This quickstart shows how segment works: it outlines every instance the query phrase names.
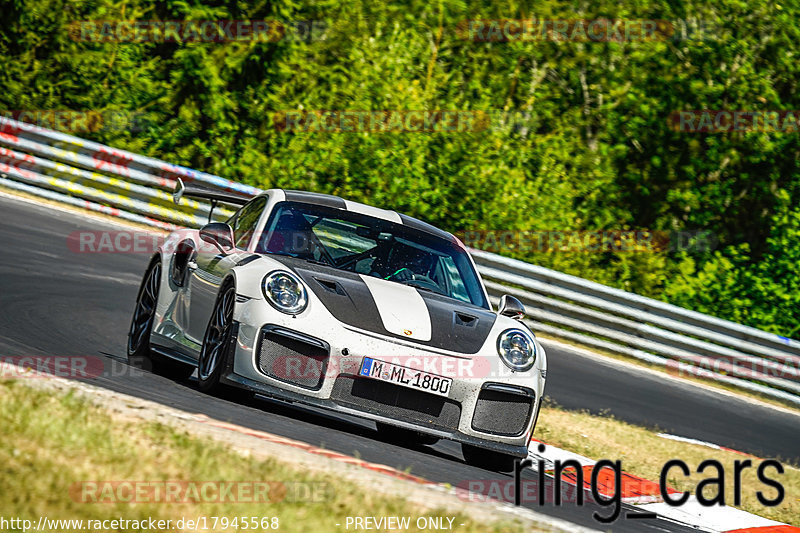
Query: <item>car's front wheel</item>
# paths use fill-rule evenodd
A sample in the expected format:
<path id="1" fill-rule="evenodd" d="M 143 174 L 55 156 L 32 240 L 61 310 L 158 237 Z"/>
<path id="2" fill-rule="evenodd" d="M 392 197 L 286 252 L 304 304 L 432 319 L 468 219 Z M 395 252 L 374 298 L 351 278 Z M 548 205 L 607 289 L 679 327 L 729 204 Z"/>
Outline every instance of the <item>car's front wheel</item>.
<path id="1" fill-rule="evenodd" d="M 205 333 L 198 364 L 198 388 L 202 391 L 208 393 L 215 393 L 220 391 L 221 387 L 220 382 L 226 361 L 226 357 L 231 338 L 234 305 L 236 294 L 235 285 L 231 282 L 226 282 L 220 290 Z"/>
<path id="2" fill-rule="evenodd" d="M 462 443 L 462 451 L 465 461 L 469 464 L 487 470 L 498 472 L 509 472 L 513 471 L 517 457 L 492 451 L 474 446 Z"/>
<path id="3" fill-rule="evenodd" d="M 129 364 L 135 367 L 145 369 L 172 379 L 187 379 L 195 369 L 191 366 L 153 353 L 150 346 L 150 339 L 157 306 L 161 275 L 161 262 L 157 260 L 152 262 L 145 274 L 138 293 L 136 305 L 132 319 L 128 337 L 127 352 Z"/>

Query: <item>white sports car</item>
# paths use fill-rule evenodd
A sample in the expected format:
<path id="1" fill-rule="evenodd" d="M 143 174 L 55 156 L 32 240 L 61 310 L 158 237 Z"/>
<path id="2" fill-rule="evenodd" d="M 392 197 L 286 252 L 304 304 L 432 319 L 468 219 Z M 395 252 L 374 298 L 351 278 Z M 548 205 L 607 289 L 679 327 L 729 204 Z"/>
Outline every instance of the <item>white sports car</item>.
<path id="1" fill-rule="evenodd" d="M 197 369 L 199 389 L 208 393 L 232 386 L 273 398 L 327 409 L 374 420 L 380 432 L 412 444 L 431 444 L 442 438 L 460 442 L 466 462 L 490 469 L 509 470 L 516 458 L 526 457 L 545 387 L 546 357 L 543 348 L 521 320 L 525 312 L 520 301 L 505 295 L 495 313 L 470 255 L 457 238 L 426 223 L 401 214 L 323 194 L 273 189 L 251 199 L 178 184 L 176 202 L 184 195 L 242 206 L 226 223 L 213 222 L 198 230 L 178 230 L 169 236 L 151 260 L 141 284 L 129 335 L 128 355 L 134 364 L 148 364 L 155 372 L 185 380 Z"/>

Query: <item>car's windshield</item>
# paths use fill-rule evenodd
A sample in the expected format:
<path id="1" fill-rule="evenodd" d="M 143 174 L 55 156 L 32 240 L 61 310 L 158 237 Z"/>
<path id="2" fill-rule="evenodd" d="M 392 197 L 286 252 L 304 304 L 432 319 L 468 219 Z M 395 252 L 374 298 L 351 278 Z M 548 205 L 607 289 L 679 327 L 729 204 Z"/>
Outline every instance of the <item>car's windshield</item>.
<path id="1" fill-rule="evenodd" d="M 273 210 L 255 250 L 260 253 L 287 255 L 328 265 L 335 268 L 394 281 L 486 308 L 488 306 L 476 274 L 465 250 L 447 239 L 396 223 L 350 211 L 294 202 L 280 202 Z"/>

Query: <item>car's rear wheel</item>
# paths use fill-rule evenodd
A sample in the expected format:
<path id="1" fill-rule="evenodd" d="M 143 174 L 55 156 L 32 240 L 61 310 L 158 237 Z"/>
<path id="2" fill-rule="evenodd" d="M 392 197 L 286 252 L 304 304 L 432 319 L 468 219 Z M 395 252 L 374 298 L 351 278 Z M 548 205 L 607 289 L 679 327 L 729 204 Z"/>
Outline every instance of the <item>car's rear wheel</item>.
<path id="1" fill-rule="evenodd" d="M 129 364 L 135 367 L 145 369 L 172 379 L 187 379 L 195 369 L 191 366 L 153 353 L 149 344 L 157 306 L 161 275 L 161 263 L 157 259 L 149 267 L 144 276 L 140 287 L 128 337 L 127 353 Z"/>
<path id="2" fill-rule="evenodd" d="M 514 456 L 495 452 L 475 446 L 462 443 L 462 451 L 465 461 L 469 464 L 487 470 L 498 472 L 511 472 L 514 468 L 515 462 L 518 458 Z"/>
<path id="3" fill-rule="evenodd" d="M 198 388 L 202 391 L 208 393 L 215 393 L 221 390 L 220 380 L 226 363 L 226 358 L 231 338 L 234 305 L 236 293 L 235 286 L 230 282 L 225 282 L 218 295 L 205 333 L 198 366 Z"/>
<path id="4" fill-rule="evenodd" d="M 385 440 L 402 444 L 415 445 L 429 445 L 436 444 L 440 439 L 437 437 L 425 434 L 420 432 L 399 427 L 379 422 L 376 422 L 376 427 L 378 432 L 381 436 Z"/>

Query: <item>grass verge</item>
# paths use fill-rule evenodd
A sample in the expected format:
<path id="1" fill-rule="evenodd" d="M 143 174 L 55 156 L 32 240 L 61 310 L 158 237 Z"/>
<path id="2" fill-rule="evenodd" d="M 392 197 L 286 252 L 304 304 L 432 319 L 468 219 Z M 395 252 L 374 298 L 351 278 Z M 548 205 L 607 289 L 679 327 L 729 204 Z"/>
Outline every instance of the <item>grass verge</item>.
<path id="1" fill-rule="evenodd" d="M 66 394 L 30 387 L 15 381 L 0 381 L 0 475 L 4 494 L 0 501 L 0 516 L 25 518 L 36 521 L 43 516 L 50 519 L 107 520 L 122 518 L 128 520 L 159 519 L 172 521 L 172 532 L 180 518 L 226 517 L 229 521 L 228 528 L 219 520 L 213 529 L 209 518 L 206 525 L 213 531 L 240 531 L 253 528 L 230 524 L 234 517 L 278 518 L 280 531 L 344 531 L 347 516 L 411 516 L 411 531 L 416 531 L 415 522 L 419 517 L 452 517 L 455 531 L 466 532 L 531 530 L 531 526 L 512 521 L 487 524 L 465 515 L 433 509 L 423 512 L 402 500 L 368 491 L 329 472 L 300 470 L 276 459 L 263 460 L 244 456 L 212 440 L 194 437 L 168 426 L 153 422 L 120 422 L 71 392 Z M 266 501 L 254 501 L 255 492 L 232 492 L 242 502 L 216 501 L 219 492 L 209 492 L 210 498 L 189 496 L 188 486 L 209 482 L 269 483 Z M 137 503 L 122 501 L 135 493 L 105 482 L 135 481 L 155 484 L 178 481 L 186 483 L 177 495 L 189 503 L 158 503 L 155 491 L 143 492 Z M 50 526 L 49 531 L 78 530 L 74 526 L 61 528 Z M 97 498 L 111 503 L 84 503 L 84 499 Z M 130 527 L 116 527 L 118 531 L 136 530 Z"/>
<path id="2" fill-rule="evenodd" d="M 742 477 L 741 504 L 736 507 L 760 516 L 795 525 L 800 525 L 800 471 L 794 466 L 784 463 L 784 474 L 778 475 L 773 468 L 767 471 L 768 478 L 779 480 L 785 490 L 785 496 L 780 506 L 766 507 L 758 501 L 756 493 L 761 490 L 765 498 L 774 499 L 777 494 L 776 490 L 758 481 L 756 470 L 760 461 L 731 451 L 717 450 L 702 445 L 673 441 L 657 436 L 658 432 L 623 422 L 610 417 L 603 417 L 581 412 L 568 411 L 551 405 L 543 407 L 536 430 L 536 437 L 550 445 L 568 450 L 596 460 L 602 459 L 621 460 L 623 471 L 657 482 L 664 464 L 671 459 L 682 459 L 688 466 L 692 475 L 685 478 L 677 468 L 669 470 L 669 484 L 676 489 L 694 491 L 701 480 L 717 475 L 715 468 L 709 468 L 702 475 L 696 471 L 703 460 L 712 459 L 719 461 L 724 468 L 725 502 L 733 507 L 734 462 L 751 459 L 753 467 L 743 470 Z M 717 487 L 706 487 L 705 496 L 712 497 L 718 493 Z"/>

